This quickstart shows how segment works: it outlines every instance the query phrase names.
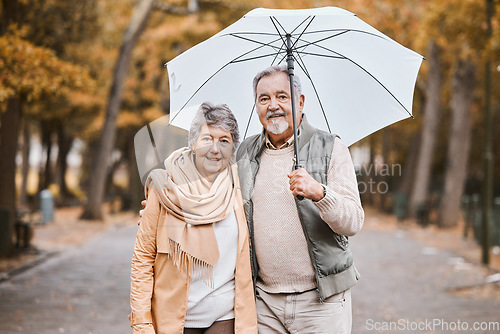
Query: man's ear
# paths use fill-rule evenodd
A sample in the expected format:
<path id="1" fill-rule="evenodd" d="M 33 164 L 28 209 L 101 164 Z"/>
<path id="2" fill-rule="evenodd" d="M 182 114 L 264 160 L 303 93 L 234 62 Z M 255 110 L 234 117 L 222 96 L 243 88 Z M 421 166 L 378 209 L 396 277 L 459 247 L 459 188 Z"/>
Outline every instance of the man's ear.
<path id="1" fill-rule="evenodd" d="M 298 101 L 298 103 L 299 101 L 297 110 L 299 113 L 299 122 L 300 122 L 302 117 L 301 117 L 303 112 L 303 108 L 305 103 L 305 95 L 301 94 Z"/>
<path id="2" fill-rule="evenodd" d="M 301 94 L 299 98 L 299 109 L 301 113 L 302 113 L 305 101 L 305 95 Z"/>

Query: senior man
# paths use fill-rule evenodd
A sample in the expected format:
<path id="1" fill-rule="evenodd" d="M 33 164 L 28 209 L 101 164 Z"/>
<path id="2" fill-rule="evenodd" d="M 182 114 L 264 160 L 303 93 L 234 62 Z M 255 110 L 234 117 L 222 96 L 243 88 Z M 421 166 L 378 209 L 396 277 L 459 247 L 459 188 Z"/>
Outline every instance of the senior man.
<path id="1" fill-rule="evenodd" d="M 348 237 L 356 234 L 362 227 L 364 219 L 354 168 L 348 149 L 338 137 L 317 129 L 308 124 L 303 109 L 306 97 L 301 93 L 300 80 L 295 75 L 294 88 L 298 131 L 299 163 L 305 166 L 294 171 L 294 145 L 290 83 L 286 66 L 273 66 L 259 73 L 254 80 L 255 105 L 258 116 L 264 128 L 261 134 L 246 139 L 240 146 L 237 153 L 238 168 L 251 240 L 251 262 L 256 291 L 259 333 L 351 333 L 352 317 L 350 288 L 356 284 L 359 274 L 353 264 L 353 257 L 348 245 Z M 297 195 L 304 196 L 303 200 L 296 199 Z"/>

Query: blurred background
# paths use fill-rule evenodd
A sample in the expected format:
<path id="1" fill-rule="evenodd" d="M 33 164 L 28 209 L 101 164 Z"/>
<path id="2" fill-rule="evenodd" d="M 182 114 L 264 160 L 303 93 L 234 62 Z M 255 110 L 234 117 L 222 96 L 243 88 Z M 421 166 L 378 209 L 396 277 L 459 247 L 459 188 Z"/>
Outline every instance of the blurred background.
<path id="1" fill-rule="evenodd" d="M 127 321 L 130 262 L 140 206 L 144 193 L 136 161 L 134 138 L 147 124 L 169 116 L 169 82 L 164 63 L 228 26 L 255 7 L 298 8 L 337 6 L 350 11 L 383 33 L 425 57 L 416 84 L 413 107 L 414 119 L 407 119 L 379 131 L 350 147 L 366 217 L 364 229 L 351 242 L 362 278 L 353 291 L 353 333 L 387 332 L 384 321 L 420 321 L 438 318 L 456 325 L 458 321 L 489 321 L 480 333 L 499 333 L 500 281 L 500 12 L 500 0 L 178 0 L 0 0 L 0 333 L 127 333 L 130 329 Z M 442 327 L 427 333 L 444 333 Z"/>
<path id="2" fill-rule="evenodd" d="M 192 46 L 208 38 L 256 7 L 281 8 L 299 8 L 338 6 L 355 13 L 363 20 L 400 43 L 425 56 L 415 90 L 413 112 L 415 119 L 407 119 L 373 134 L 350 148 L 355 163 L 363 204 L 374 212 L 395 215 L 400 223 L 412 218 L 423 227 L 431 225 L 443 230 L 458 229 L 482 246 L 482 263 L 489 263 L 493 247 L 499 245 L 500 205 L 500 2 L 493 0 L 340 0 L 336 1 L 306 0 L 163 0 L 78 0 L 1 0 L 0 10 L 0 257 L 13 257 L 29 246 L 34 224 L 50 222 L 52 211 L 70 207 L 77 212 L 79 220 L 90 223 L 105 221 L 110 215 L 126 211 L 136 214 L 143 198 L 143 190 L 135 159 L 134 136 L 146 124 L 169 114 L 169 83 L 165 63 Z"/>

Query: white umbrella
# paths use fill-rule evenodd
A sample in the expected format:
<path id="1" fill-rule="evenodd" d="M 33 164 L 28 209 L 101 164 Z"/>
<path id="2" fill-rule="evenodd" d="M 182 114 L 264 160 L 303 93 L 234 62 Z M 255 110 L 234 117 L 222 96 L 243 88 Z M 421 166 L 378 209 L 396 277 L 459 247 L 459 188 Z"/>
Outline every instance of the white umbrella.
<path id="1" fill-rule="evenodd" d="M 268 66 L 286 63 L 287 53 L 287 34 L 292 46 L 289 50 L 295 63 L 295 73 L 302 81 L 303 93 L 306 97 L 304 111 L 313 126 L 339 135 L 347 146 L 388 125 L 411 116 L 415 82 L 423 57 L 386 36 L 358 18 L 355 14 L 336 7 L 324 7 L 311 9 L 291 10 L 259 8 L 251 11 L 239 20 L 207 40 L 186 51 L 166 64 L 169 73 L 170 91 L 170 108 L 171 124 L 188 129 L 197 106 L 205 101 L 227 104 L 235 114 L 245 136 L 261 132 L 262 126 L 255 114 L 252 82 L 254 75 Z"/>

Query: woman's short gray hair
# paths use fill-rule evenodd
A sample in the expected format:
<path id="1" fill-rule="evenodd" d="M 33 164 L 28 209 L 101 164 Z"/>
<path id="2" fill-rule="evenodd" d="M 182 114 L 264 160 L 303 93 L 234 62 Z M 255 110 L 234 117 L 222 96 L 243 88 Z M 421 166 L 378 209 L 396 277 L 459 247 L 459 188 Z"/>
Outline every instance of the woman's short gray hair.
<path id="1" fill-rule="evenodd" d="M 289 75 L 287 65 L 283 64 L 284 65 L 277 65 L 269 67 L 260 72 L 254 77 L 253 84 L 254 100 L 258 99 L 257 98 L 257 86 L 259 82 L 262 78 L 276 73 L 280 73 L 280 72 L 284 73 L 288 76 Z M 302 94 L 300 78 L 296 75 L 294 75 L 294 89 L 295 97 L 298 98 Z"/>
<path id="2" fill-rule="evenodd" d="M 225 104 L 215 105 L 215 106 L 208 102 L 204 102 L 199 108 L 192 122 L 188 136 L 188 143 L 189 147 L 193 146 L 200 134 L 203 124 L 210 126 L 218 127 L 230 133 L 234 144 L 234 149 L 236 149 L 239 143 L 239 132 L 237 120 L 229 107 Z"/>

